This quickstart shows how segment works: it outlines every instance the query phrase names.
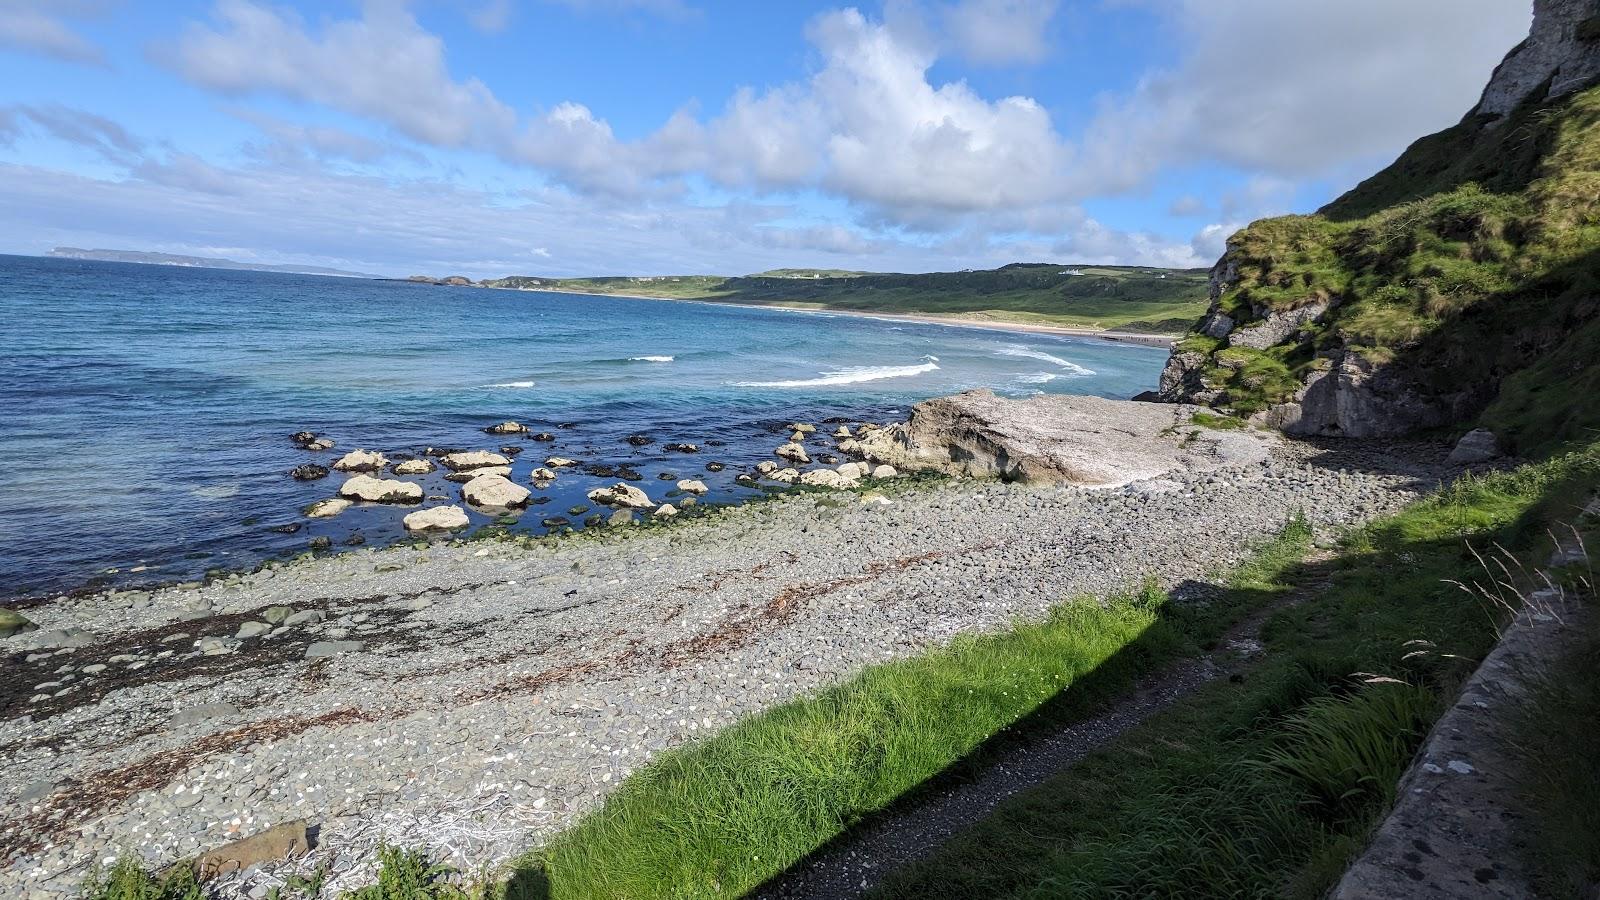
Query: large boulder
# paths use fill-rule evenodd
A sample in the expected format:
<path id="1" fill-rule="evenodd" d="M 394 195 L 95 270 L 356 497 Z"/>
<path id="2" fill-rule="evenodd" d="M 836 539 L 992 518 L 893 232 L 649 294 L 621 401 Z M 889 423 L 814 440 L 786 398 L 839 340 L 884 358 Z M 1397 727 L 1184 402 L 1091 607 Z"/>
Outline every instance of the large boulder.
<path id="1" fill-rule="evenodd" d="M 467 502 L 478 507 L 501 509 L 519 508 L 527 505 L 532 492 L 499 474 L 486 474 L 468 481 L 462 488 L 462 495 Z"/>
<path id="2" fill-rule="evenodd" d="M 497 435 L 505 435 L 525 433 L 529 430 L 527 426 L 521 424 L 514 421 L 507 421 L 491 426 L 484 429 L 486 433 Z"/>
<path id="3" fill-rule="evenodd" d="M 459 506 L 451 505 L 420 510 L 406 515 L 403 520 L 403 525 L 408 531 L 453 530 L 468 526 L 470 521 L 465 511 Z"/>
<path id="4" fill-rule="evenodd" d="M 457 483 L 466 483 L 483 476 L 490 475 L 497 475 L 501 477 L 509 478 L 512 472 L 511 466 L 489 466 L 450 472 L 444 476 L 446 480 Z"/>
<path id="5" fill-rule="evenodd" d="M 1496 435 L 1488 429 L 1479 428 L 1469 432 L 1460 439 L 1447 458 L 1447 463 L 1451 465 L 1470 465 L 1488 462 L 1499 458 L 1503 455 Z"/>
<path id="6" fill-rule="evenodd" d="M 0 638 L 10 637 L 14 635 L 38 630 L 38 626 L 19 613 L 5 608 L 0 608 Z"/>
<path id="7" fill-rule="evenodd" d="M 1039 483 L 1062 483 L 1107 488 L 1184 471 L 1199 471 L 1263 461 L 1276 436 L 1248 429 L 1218 431 L 1195 426 L 1190 422 L 1197 408 L 1185 405 L 1140 403 L 1083 396 L 1042 395 L 1021 399 L 1004 399 L 985 389 L 917 403 L 907 422 L 871 432 L 860 440 L 867 458 L 900 471 L 927 471 Z"/>
<path id="8" fill-rule="evenodd" d="M 441 460 L 446 467 L 454 471 L 459 471 L 490 467 L 504 467 L 510 465 L 510 460 L 499 454 L 487 451 L 462 451 L 446 454 Z"/>
<path id="9" fill-rule="evenodd" d="M 858 482 L 855 478 L 841 472 L 829 469 L 820 469 L 806 472 L 800 476 L 799 483 L 803 485 L 823 487 L 837 489 L 846 489 L 855 487 Z"/>
<path id="10" fill-rule="evenodd" d="M 681 491 L 692 494 L 701 495 L 706 494 L 709 490 L 703 481 L 697 480 L 686 479 L 680 480 L 676 484 L 676 488 Z"/>
<path id="11" fill-rule="evenodd" d="M 346 472 L 374 472 L 383 468 L 387 461 L 381 453 L 357 449 L 346 454 L 333 464 L 334 469 Z"/>
<path id="12" fill-rule="evenodd" d="M 407 503 L 420 502 L 425 494 L 419 485 L 395 479 L 381 479 L 366 475 L 357 475 L 348 479 L 339 489 L 339 497 L 370 502 L 391 503 Z"/>
<path id="13" fill-rule="evenodd" d="M 776 456 L 796 463 L 805 464 L 810 462 L 810 458 L 806 450 L 801 444 L 792 441 L 778 447 L 774 452 Z"/>
<path id="14" fill-rule="evenodd" d="M 424 459 L 414 459 L 401 462 L 395 465 L 393 469 L 394 473 L 400 475 L 420 475 L 432 473 L 436 468 L 432 462 Z"/>
<path id="15" fill-rule="evenodd" d="M 619 481 L 613 486 L 592 490 L 586 495 L 590 501 L 601 505 L 631 509 L 654 509 L 655 504 L 642 489 Z"/>

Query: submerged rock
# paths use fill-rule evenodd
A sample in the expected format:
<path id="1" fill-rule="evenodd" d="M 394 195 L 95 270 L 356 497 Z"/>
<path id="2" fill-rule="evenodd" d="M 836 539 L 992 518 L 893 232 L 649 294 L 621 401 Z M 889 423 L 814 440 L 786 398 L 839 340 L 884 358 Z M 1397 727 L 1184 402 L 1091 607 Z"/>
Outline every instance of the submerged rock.
<path id="1" fill-rule="evenodd" d="M 295 480 L 304 481 L 318 480 L 327 477 L 330 473 L 330 468 L 317 464 L 304 464 L 291 469 L 290 474 Z"/>
<path id="2" fill-rule="evenodd" d="M 517 434 L 528 432 L 528 427 L 514 421 L 507 421 L 499 424 L 488 427 L 484 429 L 487 433 L 496 435 Z"/>
<path id="3" fill-rule="evenodd" d="M 662 449 L 669 452 L 675 452 L 689 454 L 700 453 L 700 447 L 692 443 L 677 442 L 665 444 Z"/>

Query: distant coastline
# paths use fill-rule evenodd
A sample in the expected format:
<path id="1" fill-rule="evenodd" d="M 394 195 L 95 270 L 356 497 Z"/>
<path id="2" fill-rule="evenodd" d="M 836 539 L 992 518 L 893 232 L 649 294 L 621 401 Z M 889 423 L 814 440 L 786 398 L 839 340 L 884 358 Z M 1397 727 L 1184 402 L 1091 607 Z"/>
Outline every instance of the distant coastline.
<path id="1" fill-rule="evenodd" d="M 564 289 L 551 287 L 529 288 L 496 287 L 487 285 L 476 285 L 492 290 L 553 293 L 574 295 L 717 305 L 721 306 L 900 321 L 947 326 L 973 328 L 1014 333 L 1028 333 L 1091 338 L 1112 342 L 1157 347 L 1170 347 L 1181 337 L 1180 333 L 1162 334 L 1134 332 L 1121 332 L 1083 327 L 997 319 L 977 319 L 927 314 L 845 309 L 764 303 L 735 302 L 706 298 L 686 298 Z"/>
<path id="2" fill-rule="evenodd" d="M 107 249 L 102 248 L 88 249 L 72 247 L 55 247 L 44 258 L 154 265 L 182 268 L 195 268 L 278 273 L 366 279 L 381 279 L 378 275 L 314 266 L 245 263 L 223 258 L 192 256 L 154 252 Z"/>

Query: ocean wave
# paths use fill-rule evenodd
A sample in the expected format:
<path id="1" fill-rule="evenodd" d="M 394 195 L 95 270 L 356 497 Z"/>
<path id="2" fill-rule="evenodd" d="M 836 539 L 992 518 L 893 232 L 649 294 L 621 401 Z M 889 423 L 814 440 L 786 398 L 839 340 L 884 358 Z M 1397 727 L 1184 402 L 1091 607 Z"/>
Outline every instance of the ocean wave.
<path id="1" fill-rule="evenodd" d="M 927 361 L 917 365 L 891 366 L 855 366 L 822 373 L 817 378 L 763 382 L 732 382 L 733 387 L 789 388 L 845 385 L 894 378 L 909 377 L 940 369 L 931 356 L 923 358 Z"/>
<path id="2" fill-rule="evenodd" d="M 644 356 L 629 357 L 629 361 L 636 362 L 645 362 L 662 363 L 675 361 L 675 357 L 670 355 L 650 355 Z"/>
<path id="3" fill-rule="evenodd" d="M 530 388 L 535 386 L 536 382 L 532 380 L 516 381 L 485 385 L 486 388 L 511 389 Z"/>
<path id="4" fill-rule="evenodd" d="M 1007 345 L 998 350 L 1001 355 L 1024 358 L 1028 358 L 1052 363 L 1066 370 L 1071 374 L 1079 376 L 1091 376 L 1096 374 L 1093 370 L 1051 354 L 1021 345 Z"/>
<path id="5" fill-rule="evenodd" d="M 1015 379 L 1018 383 L 1029 384 L 1038 384 L 1047 383 L 1061 377 L 1056 373 L 1047 373 L 1037 373 L 1018 375 Z"/>

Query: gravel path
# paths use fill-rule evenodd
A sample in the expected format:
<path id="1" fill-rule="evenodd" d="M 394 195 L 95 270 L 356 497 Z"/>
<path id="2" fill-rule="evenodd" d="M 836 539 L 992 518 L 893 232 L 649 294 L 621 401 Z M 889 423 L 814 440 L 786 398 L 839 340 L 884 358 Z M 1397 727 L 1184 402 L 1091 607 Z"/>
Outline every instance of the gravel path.
<path id="1" fill-rule="evenodd" d="M 1440 444 L 1348 447 L 1290 443 L 1263 465 L 1102 492 L 969 481 L 907 490 L 885 503 L 843 494 L 793 496 L 662 529 L 624 529 L 541 546 L 473 542 L 355 552 L 190 587 L 62 600 L 26 611 L 45 630 L 8 639 L 0 719 L 5 775 L 0 784 L 0 895 L 45 898 L 71 893 L 92 863 L 129 850 L 160 864 L 287 820 L 307 817 L 318 829 L 318 849 L 298 866 L 330 865 L 336 890 L 370 879 L 370 850 L 380 841 L 429 848 L 471 872 L 504 860 L 570 823 L 652 755 L 884 660 L 902 657 L 966 631 L 996 629 L 1069 596 L 1120 591 L 1152 573 L 1168 584 L 1215 574 L 1300 508 L 1322 529 L 1335 529 L 1396 509 L 1446 476 Z M 228 880 L 224 894 L 260 897 L 286 873 L 268 866 Z"/>

